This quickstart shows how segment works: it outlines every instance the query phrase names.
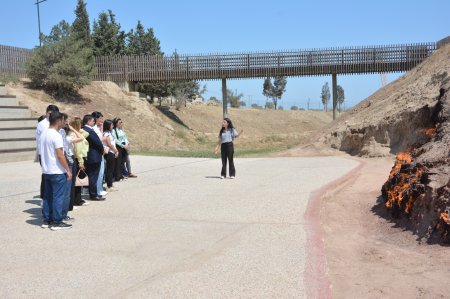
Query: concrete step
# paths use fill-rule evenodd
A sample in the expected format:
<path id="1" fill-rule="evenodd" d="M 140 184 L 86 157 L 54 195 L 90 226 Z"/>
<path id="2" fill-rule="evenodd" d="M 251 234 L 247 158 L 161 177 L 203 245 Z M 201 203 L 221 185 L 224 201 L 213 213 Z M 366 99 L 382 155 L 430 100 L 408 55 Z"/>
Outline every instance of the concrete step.
<path id="1" fill-rule="evenodd" d="M 30 161 L 34 161 L 36 156 L 36 153 L 35 148 L 27 148 L 29 149 L 9 150 L 0 150 L 0 163 L 9 162 L 25 161 L 29 160 Z"/>
<path id="2" fill-rule="evenodd" d="M 0 95 L 6 95 L 6 88 L 5 84 L 0 83 Z"/>
<path id="3" fill-rule="evenodd" d="M 3 118 L 30 118 L 31 116 L 31 111 L 25 106 L 0 106 L 0 119 Z"/>
<path id="4" fill-rule="evenodd" d="M 15 128 L 0 128 L 0 140 L 3 139 L 26 138 L 35 138 L 36 134 L 36 128 L 34 127 L 17 127 Z"/>
<path id="5" fill-rule="evenodd" d="M 35 138 L 8 138 L 6 139 L 0 139 L 0 151 L 3 150 L 18 150 L 25 149 L 36 148 L 36 142 Z"/>
<path id="6" fill-rule="evenodd" d="M 36 129 L 38 122 L 37 123 L 37 118 L 4 118 L 0 118 L 0 129 L 5 128 L 13 128 L 30 127 L 34 127 L 34 129 Z"/>
<path id="7" fill-rule="evenodd" d="M 0 106 L 19 106 L 19 102 L 16 96 L 10 95 L 0 95 Z"/>

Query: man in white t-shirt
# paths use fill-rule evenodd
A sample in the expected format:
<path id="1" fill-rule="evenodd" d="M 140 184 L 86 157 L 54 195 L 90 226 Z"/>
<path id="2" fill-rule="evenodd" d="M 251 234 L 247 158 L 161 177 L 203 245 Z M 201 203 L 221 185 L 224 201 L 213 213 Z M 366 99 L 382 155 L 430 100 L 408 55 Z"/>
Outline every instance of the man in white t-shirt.
<path id="1" fill-rule="evenodd" d="M 41 133 L 40 140 L 40 148 L 41 166 L 44 179 L 45 191 L 43 199 L 43 204 L 42 208 L 43 220 L 41 227 L 45 228 L 49 226 L 51 230 L 71 229 L 72 225 L 63 222 L 64 203 L 65 201 L 67 181 L 72 179 L 72 174 L 68 166 L 63 150 L 63 139 L 58 130 L 63 127 L 64 123 L 63 117 L 61 113 L 54 111 L 49 117 L 49 128 Z"/>
<path id="2" fill-rule="evenodd" d="M 57 111 L 59 112 L 59 108 L 55 105 L 49 105 L 46 110 L 46 114 L 44 119 L 39 122 L 36 129 L 36 149 L 39 161 L 41 164 L 40 151 L 40 138 L 43 132 L 48 129 L 49 125 L 49 117 L 52 112 Z M 45 193 L 44 186 L 44 180 L 42 175 L 41 179 L 40 194 L 40 198 L 43 198 Z"/>

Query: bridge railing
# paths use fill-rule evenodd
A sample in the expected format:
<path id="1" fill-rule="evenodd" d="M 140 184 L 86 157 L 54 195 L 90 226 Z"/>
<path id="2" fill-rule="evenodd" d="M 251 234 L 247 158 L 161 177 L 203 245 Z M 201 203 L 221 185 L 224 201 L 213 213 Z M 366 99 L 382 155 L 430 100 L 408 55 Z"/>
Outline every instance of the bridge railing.
<path id="1" fill-rule="evenodd" d="M 22 48 L 0 45 L 0 78 L 6 76 L 11 75 L 19 77 L 25 77 L 27 76 L 25 67 L 25 63 L 31 58 L 32 54 L 32 50 Z"/>
<path id="2" fill-rule="evenodd" d="M 96 57 L 96 71 L 95 80 L 112 81 L 131 81 L 174 80 L 190 80 L 287 76 L 317 76 L 331 74 L 351 74 L 407 71 L 421 62 L 436 50 L 436 43 L 423 43 L 419 44 L 353 47 L 270 52 L 217 54 L 183 55 L 161 56 L 106 56 Z M 26 78 L 25 62 L 32 56 L 32 50 L 0 45 L 0 74 L 10 74 Z"/>
<path id="3" fill-rule="evenodd" d="M 101 80 L 124 80 L 135 81 L 158 80 L 172 80 L 179 79 L 184 80 L 233 78 L 287 76 L 315 76 L 336 73 L 345 74 L 389 72 L 405 71 L 412 68 L 429 56 L 436 48 L 435 43 L 423 43 L 419 44 L 340 48 L 310 50 L 248 53 L 189 55 L 157 56 L 117 56 L 97 57 L 97 72 L 96 79 Z"/>

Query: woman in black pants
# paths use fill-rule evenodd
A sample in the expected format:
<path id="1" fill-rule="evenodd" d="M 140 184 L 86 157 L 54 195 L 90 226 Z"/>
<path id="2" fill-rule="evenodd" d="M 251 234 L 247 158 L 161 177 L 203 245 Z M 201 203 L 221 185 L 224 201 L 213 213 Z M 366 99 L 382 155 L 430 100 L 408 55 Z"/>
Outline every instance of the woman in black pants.
<path id="1" fill-rule="evenodd" d="M 112 135 L 111 131 L 113 127 L 113 122 L 110 120 L 105 120 L 103 127 L 103 136 L 106 137 L 105 146 L 109 147 L 109 151 L 105 156 L 106 165 L 105 174 L 106 172 L 105 178 L 107 186 L 107 192 L 112 192 L 119 190 L 113 186 L 113 179 L 116 159 L 119 153 L 116 147 L 115 142 L 114 136 Z"/>
<path id="2" fill-rule="evenodd" d="M 233 140 L 242 134 L 243 130 L 238 133 L 236 129 L 233 126 L 232 121 L 228 118 L 224 118 L 220 132 L 218 138 L 219 138 L 218 143 L 215 149 L 215 153 L 219 153 L 218 152 L 220 146 L 221 152 L 222 166 L 221 175 L 221 179 L 224 179 L 226 177 L 226 173 L 227 159 L 229 163 L 229 171 L 230 179 L 235 179 L 235 168 L 233 159 L 234 153 L 234 149 Z"/>

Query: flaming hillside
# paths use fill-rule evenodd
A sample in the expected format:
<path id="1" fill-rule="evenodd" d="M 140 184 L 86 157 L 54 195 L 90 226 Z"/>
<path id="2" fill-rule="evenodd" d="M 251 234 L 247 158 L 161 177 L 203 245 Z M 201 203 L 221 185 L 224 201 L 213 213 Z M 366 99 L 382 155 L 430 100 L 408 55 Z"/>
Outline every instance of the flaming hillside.
<path id="1" fill-rule="evenodd" d="M 413 231 L 422 239 L 432 242 L 450 242 L 450 121 L 450 45 L 445 45 L 435 52 L 431 57 L 399 79 L 381 89 L 352 109 L 325 131 L 319 143 L 357 156 L 374 157 L 396 155 L 396 161 L 382 189 L 385 208 L 389 211 L 395 222 Z"/>

